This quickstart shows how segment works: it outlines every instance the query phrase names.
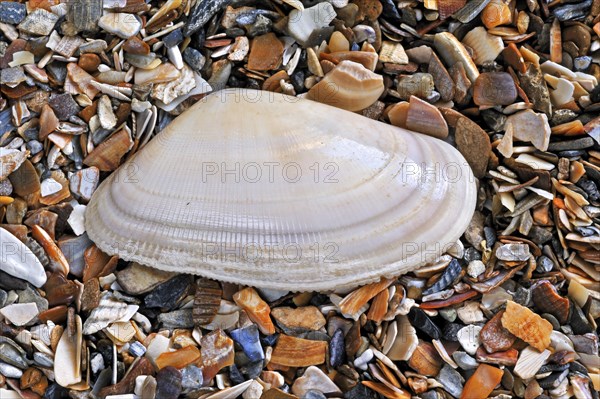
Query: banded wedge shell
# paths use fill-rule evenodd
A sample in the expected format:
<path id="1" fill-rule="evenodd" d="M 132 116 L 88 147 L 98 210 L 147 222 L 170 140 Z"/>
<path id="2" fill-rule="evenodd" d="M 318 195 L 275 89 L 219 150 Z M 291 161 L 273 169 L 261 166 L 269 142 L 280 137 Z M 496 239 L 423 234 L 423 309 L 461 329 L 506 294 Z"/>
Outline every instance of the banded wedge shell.
<path id="1" fill-rule="evenodd" d="M 103 252 L 163 270 L 197 274 L 214 279 L 258 287 L 294 291 L 323 291 L 348 288 L 409 272 L 436 258 L 458 239 L 470 221 L 476 202 L 476 183 L 466 161 L 453 147 L 437 139 L 371 120 L 356 114 L 311 101 L 274 93 L 239 89 L 227 89 L 207 96 L 177 118 L 155 138 L 100 185 L 87 207 L 86 228 L 89 236 Z"/>

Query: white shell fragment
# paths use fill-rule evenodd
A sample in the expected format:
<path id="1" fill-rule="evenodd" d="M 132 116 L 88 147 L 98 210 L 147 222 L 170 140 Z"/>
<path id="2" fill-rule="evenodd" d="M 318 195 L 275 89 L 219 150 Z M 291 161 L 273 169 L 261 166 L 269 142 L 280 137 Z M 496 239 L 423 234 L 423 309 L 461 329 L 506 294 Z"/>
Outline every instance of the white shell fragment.
<path id="1" fill-rule="evenodd" d="M 82 325 L 80 316 L 75 316 L 76 327 L 74 336 L 69 336 L 69 329 L 65 329 L 57 345 L 54 364 L 55 381 L 60 385 L 64 387 L 78 383 L 82 380 L 80 367 L 81 363 L 82 331 Z"/>
<path id="2" fill-rule="evenodd" d="M 41 287 L 45 284 L 47 278 L 43 266 L 33 252 L 15 236 L 3 228 L 0 228 L 0 252 L 2 256 L 0 259 L 0 270 L 13 276 L 27 281 L 37 287 Z"/>
<path id="3" fill-rule="evenodd" d="M 176 119 L 153 140 L 101 184 L 86 209 L 86 232 L 101 250 L 109 254 L 164 270 L 198 274 L 210 278 L 264 288 L 294 291 L 344 289 L 405 273 L 434 260 L 455 243 L 470 222 L 475 207 L 476 185 L 471 170 L 457 150 L 440 140 L 381 123 L 329 106 L 276 93 L 236 89 L 230 89 L 208 95 Z"/>

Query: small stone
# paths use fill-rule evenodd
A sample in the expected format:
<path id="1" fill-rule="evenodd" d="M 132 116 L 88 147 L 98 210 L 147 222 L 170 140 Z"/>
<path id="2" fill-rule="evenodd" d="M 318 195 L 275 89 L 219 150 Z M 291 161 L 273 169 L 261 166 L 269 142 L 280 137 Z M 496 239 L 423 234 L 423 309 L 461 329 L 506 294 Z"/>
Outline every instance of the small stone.
<path id="1" fill-rule="evenodd" d="M 97 113 L 101 127 L 109 130 L 114 128 L 117 123 L 117 119 L 113 111 L 111 102 L 110 98 L 106 95 L 102 95 L 97 103 Z"/>
<path id="2" fill-rule="evenodd" d="M 478 16 L 487 5 L 489 4 L 490 0 L 472 0 L 465 2 L 467 4 L 458 11 L 454 13 L 453 18 L 458 20 L 464 24 L 468 23 Z"/>
<path id="3" fill-rule="evenodd" d="M 229 54 L 227 58 L 231 61 L 243 61 L 249 52 L 250 46 L 248 38 L 245 36 L 237 36 L 230 50 Z"/>
<path id="4" fill-rule="evenodd" d="M 164 327 L 173 329 L 178 328 L 192 328 L 196 325 L 193 320 L 192 309 L 187 309 L 187 308 L 164 313 L 160 313 L 158 316 L 158 321 L 163 324 Z"/>
<path id="5" fill-rule="evenodd" d="M 453 359 L 461 369 L 465 370 L 469 370 L 477 368 L 479 364 L 476 359 L 472 357 L 465 352 L 457 351 L 452 354 Z"/>
<path id="6" fill-rule="evenodd" d="M 291 330 L 318 330 L 327 324 L 323 315 L 319 310 L 319 309 L 313 306 L 299 307 L 301 308 L 280 307 L 273 309 L 271 315 L 277 322 L 281 326 Z"/>
<path id="7" fill-rule="evenodd" d="M 265 357 L 263 349 L 260 342 L 259 332 L 257 326 L 254 324 L 231 331 L 230 334 L 234 341 L 240 345 L 248 358 L 252 362 L 264 360 Z"/>
<path id="8" fill-rule="evenodd" d="M 550 100 L 550 96 L 547 85 L 539 66 L 532 63 L 527 63 L 526 70 L 524 73 L 518 72 L 519 82 L 521 87 L 526 94 L 533 105 L 535 110 L 542 112 L 549 117 L 552 115 L 552 106 Z"/>
<path id="9" fill-rule="evenodd" d="M 480 333 L 480 338 L 484 347 L 488 353 L 492 353 L 496 352 L 505 351 L 511 348 L 517 338 L 502 326 L 501 319 L 505 310 L 501 310 L 485 324 Z"/>
<path id="10" fill-rule="evenodd" d="M 142 26 L 140 19 L 135 14 L 123 13 L 117 13 L 107 12 L 98 21 L 98 26 L 103 29 L 124 39 L 127 39 L 137 34 L 140 30 Z"/>
<path id="11" fill-rule="evenodd" d="M 202 54 L 201 52 L 191 47 L 187 47 L 183 53 L 183 57 L 184 61 L 188 64 L 190 68 L 196 72 L 200 72 L 206 62 L 206 58 Z"/>
<path id="12" fill-rule="evenodd" d="M 517 92 L 515 84 L 510 74 L 503 72 L 488 72 L 486 73 L 481 73 L 475 82 L 473 97 L 475 104 L 482 106 L 508 105 L 514 103 L 517 97 Z"/>
<path id="13" fill-rule="evenodd" d="M 274 33 L 268 33 L 268 34 L 260 36 L 254 38 L 252 42 L 248 59 L 248 68 L 252 70 L 261 71 L 266 71 L 276 69 L 280 66 L 284 48 L 281 42 Z M 322 4 L 330 4 L 328 3 L 319 3 Z"/>
<path id="14" fill-rule="evenodd" d="M 329 351 L 330 363 L 333 368 L 337 368 L 346 362 L 346 356 L 343 330 L 337 329 L 333 335 L 330 342 L 329 347 Z"/>
<path id="15" fill-rule="evenodd" d="M 442 101 L 451 101 L 455 94 L 454 86 L 454 82 L 443 64 L 434 52 L 432 55 L 428 67 L 427 71 L 432 75 L 434 82 L 435 86 L 438 90 L 440 94 Z"/>
<path id="16" fill-rule="evenodd" d="M 155 287 L 143 300 L 147 308 L 158 308 L 170 310 L 175 308 L 181 299 L 186 296 L 193 282 L 193 277 L 188 274 L 179 274 L 171 279 Z"/>
<path id="17" fill-rule="evenodd" d="M 150 291 L 157 286 L 165 282 L 174 277 L 177 273 L 163 271 L 132 262 L 124 269 L 116 272 L 117 280 L 119 284 L 128 294 L 137 295 L 145 293 Z"/>
<path id="18" fill-rule="evenodd" d="M 408 57 L 401 44 L 399 43 L 388 41 L 383 41 L 379 53 L 379 61 L 386 63 L 400 64 L 403 65 L 408 64 L 409 60 Z"/>
<path id="19" fill-rule="evenodd" d="M 17 303 L 2 307 L 4 308 L 0 309 L 0 313 L 11 323 L 16 326 L 22 326 L 26 325 L 30 322 L 35 319 L 39 312 L 37 307 L 35 303 Z"/>
<path id="20" fill-rule="evenodd" d="M 552 152 L 566 151 L 569 150 L 580 150 L 588 148 L 594 146 L 594 140 L 590 137 L 586 137 L 578 139 L 558 142 L 549 143 L 548 150 Z"/>
<path id="21" fill-rule="evenodd" d="M 424 99 L 430 96 L 434 88 L 434 81 L 432 75 L 428 73 L 417 73 L 400 77 L 397 82 L 397 90 L 402 100 L 409 100 L 411 96 L 415 96 Z"/>
<path id="22" fill-rule="evenodd" d="M 458 341 L 466 352 L 471 355 L 475 355 L 480 344 L 480 332 L 483 328 L 475 325 L 468 325 L 459 330 L 457 334 Z"/>
<path id="23" fill-rule="evenodd" d="M 486 320 L 482 312 L 479 307 L 479 302 L 471 301 L 466 303 L 462 306 L 457 309 L 458 316 L 463 323 L 468 324 L 481 323 Z"/>
<path id="24" fill-rule="evenodd" d="M 325 394 L 341 394 L 340 390 L 326 374 L 318 368 L 314 366 L 310 366 L 305 371 L 303 375 L 295 380 L 291 388 L 292 393 L 300 397 L 304 396 L 309 390 L 317 390 Z"/>
<path id="25" fill-rule="evenodd" d="M 154 84 L 151 94 L 152 98 L 160 101 L 166 105 L 169 104 L 179 97 L 186 95 L 196 87 L 196 77 L 194 72 L 186 65 L 180 70 L 181 74 L 180 78 L 169 82 Z"/>
<path id="26" fill-rule="evenodd" d="M 464 386 L 461 399 L 465 399 L 477 397 L 478 398 L 483 398 L 488 397 L 501 381 L 504 373 L 501 369 L 485 364 L 480 364 L 474 374 L 470 377 Z"/>
<path id="27" fill-rule="evenodd" d="M 200 343 L 201 349 L 201 355 L 204 381 L 209 381 L 223 368 L 234 364 L 234 342 L 222 331 L 218 329 L 203 336 Z"/>
<path id="28" fill-rule="evenodd" d="M 25 4 L 9 1 L 2 1 L 0 4 L 0 22 L 14 25 L 18 24 L 25 18 L 26 14 L 26 8 Z"/>
<path id="29" fill-rule="evenodd" d="M 455 398 L 461 398 L 463 391 L 463 385 L 465 381 L 463 377 L 455 370 L 448 364 L 445 363 L 436 379 L 443 387 L 445 391 L 449 393 Z M 494 387 L 497 385 L 495 383 Z"/>
<path id="30" fill-rule="evenodd" d="M 155 362 L 156 366 L 160 369 L 168 368 L 169 367 L 173 367 L 177 369 L 181 369 L 196 361 L 201 358 L 200 352 L 195 346 L 191 345 L 183 348 L 172 351 L 165 352 L 161 354 L 156 358 Z"/>
<path id="31" fill-rule="evenodd" d="M 248 387 L 244 392 L 241 397 L 244 399 L 250 399 L 261 398 L 264 389 L 262 385 L 255 380 L 252 380 L 252 381 Z"/>
<path id="32" fill-rule="evenodd" d="M 410 321 L 412 326 L 428 335 L 429 336 L 434 339 L 440 339 L 441 335 L 441 332 L 439 328 L 429 317 L 422 309 L 416 307 L 412 307 L 408 314 L 408 318 Z"/>
<path id="33" fill-rule="evenodd" d="M 176 46 L 183 41 L 184 37 L 181 29 L 177 29 L 164 36 L 162 40 L 164 44 L 167 48 L 170 48 Z"/>
<path id="34" fill-rule="evenodd" d="M 547 348 L 550 343 L 550 334 L 552 330 L 552 325 L 529 309 L 509 300 L 506 306 L 506 311 L 501 317 L 502 326 L 514 335 L 528 343 L 535 348 L 541 351 Z"/>
<path id="35" fill-rule="evenodd" d="M 47 36 L 51 33 L 54 26 L 59 19 L 59 16 L 42 8 L 37 8 L 27 15 L 27 17 L 16 27 L 22 32 L 39 36 Z"/>
<path id="36" fill-rule="evenodd" d="M 455 132 L 456 142 L 458 149 L 465 158 L 473 170 L 475 177 L 482 178 L 486 173 L 491 151 L 491 143 L 488 135 L 480 126 L 471 120 L 465 117 L 460 117 L 456 125 Z M 475 246 L 477 245 L 471 242 Z"/>
<path id="37" fill-rule="evenodd" d="M 497 248 L 496 252 L 496 256 L 499 260 L 510 261 L 516 261 L 520 262 L 527 261 L 531 255 L 529 251 L 529 246 L 526 244 L 517 244 L 504 244 Z"/>
<path id="38" fill-rule="evenodd" d="M 7 378 L 12 378 L 17 379 L 22 377 L 23 373 L 23 371 L 12 365 L 2 362 L 0 362 L 0 375 L 1 375 Z"/>
<path id="39" fill-rule="evenodd" d="M 182 388 L 184 392 L 187 392 L 201 388 L 204 382 L 203 378 L 202 369 L 194 365 L 189 365 L 181 370 L 182 378 Z"/>
<path id="40" fill-rule="evenodd" d="M 70 93 L 63 93 L 59 94 L 53 93 L 50 97 L 48 104 L 53 109 L 56 116 L 59 120 L 68 120 L 72 116 L 76 115 L 80 111 L 80 107 L 75 101 Z"/>
<path id="41" fill-rule="evenodd" d="M 368 363 L 374 358 L 374 354 L 372 350 L 370 349 L 366 349 L 360 356 L 355 359 L 353 363 L 355 367 L 361 370 L 366 371 L 368 368 Z"/>
<path id="42" fill-rule="evenodd" d="M 290 12 L 288 20 L 288 32 L 300 45 L 304 46 L 308 45 L 311 40 L 311 35 L 316 31 L 329 25 L 336 15 L 334 8 L 329 2 L 321 2 L 310 8 L 306 8 L 302 11 L 295 9 Z"/>
<path id="43" fill-rule="evenodd" d="M 270 314 L 271 310 L 266 302 L 265 303 L 254 288 L 248 287 L 236 293 L 233 298 L 237 305 L 246 311 L 250 319 L 255 322 L 262 333 L 266 335 L 271 335 L 275 333 L 275 328 L 270 318 Z"/>
<path id="44" fill-rule="evenodd" d="M 156 381 L 157 385 L 156 392 L 156 398 L 167 399 L 177 399 L 181 393 L 182 387 L 182 373 L 174 367 L 169 366 L 160 370 L 156 376 Z"/>
<path id="45" fill-rule="evenodd" d="M 92 195 L 97 187 L 99 182 L 99 169 L 95 167 L 89 167 L 91 168 L 81 169 L 70 175 L 69 180 L 71 193 L 86 202 L 90 200 Z"/>
<path id="46" fill-rule="evenodd" d="M 474 260 L 470 262 L 469 263 L 467 269 L 467 273 L 470 277 L 475 278 L 484 273 L 486 268 L 485 264 L 482 261 L 478 260 Z"/>
<path id="47" fill-rule="evenodd" d="M 17 66 L 15 67 L 7 68 L 3 68 L 0 72 L 0 84 L 4 84 L 11 87 L 15 87 L 26 80 L 27 78 L 22 67 Z"/>

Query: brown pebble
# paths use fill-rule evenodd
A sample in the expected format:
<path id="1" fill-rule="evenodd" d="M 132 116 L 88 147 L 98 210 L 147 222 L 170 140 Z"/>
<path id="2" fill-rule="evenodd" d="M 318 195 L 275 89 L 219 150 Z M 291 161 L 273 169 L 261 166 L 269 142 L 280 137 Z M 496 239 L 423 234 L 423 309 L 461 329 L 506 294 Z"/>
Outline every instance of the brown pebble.
<path id="1" fill-rule="evenodd" d="M 457 120 L 455 134 L 456 142 L 458 149 L 465 158 L 471 167 L 476 178 L 483 178 L 486 173 L 487 167 L 489 160 L 489 155 L 492 149 L 491 143 L 488 134 L 477 124 L 466 117 L 462 117 Z"/>
<path id="2" fill-rule="evenodd" d="M 98 67 L 101 62 L 100 57 L 96 54 L 90 53 L 86 53 L 81 55 L 78 61 L 78 65 L 87 72 L 91 73 L 97 71 Z"/>
<path id="3" fill-rule="evenodd" d="M 438 90 L 441 96 L 441 101 L 451 101 L 454 96 L 455 92 L 454 87 L 454 83 L 448 72 L 445 67 L 436 54 L 432 52 L 432 55 L 428 67 L 428 71 L 433 77 L 435 86 Z"/>
<path id="4" fill-rule="evenodd" d="M 411 96 L 409 102 L 409 106 L 406 121 L 406 128 L 431 136 L 442 139 L 448 137 L 448 125 L 437 107 L 422 100 L 415 96 Z"/>
<path id="5" fill-rule="evenodd" d="M 513 79 L 510 74 L 503 72 L 488 72 L 486 73 L 481 73 L 477 79 L 474 86 L 473 99 L 475 103 L 480 106 L 485 106 L 508 105 L 514 103 L 517 97 L 517 90 Z"/>
<path id="6" fill-rule="evenodd" d="M 355 0 L 352 2 L 358 6 L 358 13 L 356 17 L 357 22 L 364 21 L 362 20 L 375 21 L 379 17 L 383 10 L 382 3 L 378 0 Z"/>
<path id="7" fill-rule="evenodd" d="M 408 366 L 420 374 L 427 376 L 437 376 L 441 369 L 442 365 L 442 360 L 434 346 L 430 343 L 425 341 L 420 341 L 408 362 Z"/>
<path id="8" fill-rule="evenodd" d="M 561 296 L 553 285 L 548 281 L 542 281 L 532 288 L 532 298 L 535 305 L 541 313 L 549 313 L 556 317 L 560 324 L 563 325 L 567 323 L 570 309 L 569 299 Z"/>
<path id="9" fill-rule="evenodd" d="M 73 302 L 78 292 L 78 287 L 73 281 L 69 280 L 61 272 L 52 272 L 49 276 L 45 285 L 44 284 L 44 289 L 46 292 L 46 299 L 48 300 L 49 306 L 64 305 L 68 305 Z"/>
<path id="10" fill-rule="evenodd" d="M 485 324 L 480 333 L 480 339 L 487 352 L 491 353 L 501 351 L 505 351 L 511 348 L 515 341 L 516 337 L 503 327 L 501 321 L 502 316 L 505 310 L 501 310 Z"/>
<path id="11" fill-rule="evenodd" d="M 46 323 L 47 321 L 51 321 L 57 324 L 63 323 L 67 317 L 67 305 L 61 305 L 49 309 L 40 313 L 38 317 L 42 322 Z"/>
<path id="12" fill-rule="evenodd" d="M 501 52 L 505 62 L 517 71 L 521 73 L 525 73 L 527 69 L 524 59 L 521 53 L 517 47 L 514 43 L 511 43 Z"/>
<path id="13" fill-rule="evenodd" d="M 138 55 L 146 55 L 150 53 L 150 48 L 148 44 L 136 36 L 131 36 L 133 37 L 128 38 L 123 45 L 123 50 L 128 53 Z"/>
<path id="14" fill-rule="evenodd" d="M 276 69 L 281 65 L 283 52 L 284 48 L 281 42 L 273 32 L 254 38 L 251 43 L 251 47 L 248 59 L 248 69 L 258 71 L 267 71 Z"/>
<path id="15" fill-rule="evenodd" d="M 81 311 L 84 312 L 91 311 L 99 305 L 101 294 L 100 286 L 98 278 L 92 278 L 85 282 L 81 299 Z"/>

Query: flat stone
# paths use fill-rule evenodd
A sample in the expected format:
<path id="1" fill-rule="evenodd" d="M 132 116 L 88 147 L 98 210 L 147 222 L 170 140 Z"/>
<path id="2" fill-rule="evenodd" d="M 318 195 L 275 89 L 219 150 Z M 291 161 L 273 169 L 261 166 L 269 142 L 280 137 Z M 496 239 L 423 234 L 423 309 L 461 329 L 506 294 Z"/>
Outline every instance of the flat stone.
<path id="1" fill-rule="evenodd" d="M 529 251 L 529 246 L 526 244 L 504 244 L 496 249 L 496 255 L 499 260 L 510 261 L 524 261 L 528 260 L 531 255 Z"/>
<path id="2" fill-rule="evenodd" d="M 48 300 L 40 295 L 38 291 L 33 289 L 28 285 L 26 289 L 17 291 L 18 299 L 18 303 L 34 303 L 37 307 L 39 313 L 43 312 L 48 310 Z"/>
<path id="3" fill-rule="evenodd" d="M 455 134 L 456 142 L 458 149 L 465 158 L 473 170 L 475 177 L 482 178 L 486 173 L 491 151 L 491 143 L 489 137 L 485 131 L 477 124 L 465 117 L 460 117 L 456 125 Z"/>
<path id="4" fill-rule="evenodd" d="M 445 391 L 449 393 L 456 398 L 460 398 L 462 394 L 463 386 L 465 382 L 464 378 L 455 370 L 448 364 L 445 363 L 436 379 L 443 387 Z"/>
<path id="5" fill-rule="evenodd" d="M 15 25 L 20 23 L 25 18 L 26 14 L 26 7 L 24 3 L 20 3 L 8 1 L 2 1 L 0 4 L 0 22 Z"/>
<path id="6" fill-rule="evenodd" d="M 402 45 L 399 43 L 388 41 L 383 41 L 381 48 L 379 52 L 379 61 L 386 63 L 399 64 L 404 65 L 409 63 L 409 59 Z"/>
<path id="7" fill-rule="evenodd" d="M 340 390 L 336 385 L 325 373 L 315 366 L 309 366 L 302 376 L 296 379 L 291 389 L 294 394 L 301 397 L 305 395 L 308 390 L 317 390 L 325 394 L 341 394 Z"/>
<path id="8" fill-rule="evenodd" d="M 39 312 L 36 303 L 16 303 L 4 307 L 0 309 L 0 313 L 11 323 L 16 326 L 22 326 L 26 325 L 33 320 L 37 316 Z"/>
<path id="9" fill-rule="evenodd" d="M 329 347 L 329 351 L 330 363 L 333 368 L 336 368 L 340 366 L 345 363 L 346 359 L 345 345 L 344 340 L 344 334 L 342 329 L 337 329 L 333 335 L 330 342 Z"/>
<path id="10" fill-rule="evenodd" d="M 183 59 L 195 72 L 199 72 L 203 67 L 206 61 L 206 59 L 201 52 L 191 47 L 187 47 L 183 53 Z"/>
<path id="11" fill-rule="evenodd" d="M 461 369 L 466 370 L 476 369 L 479 364 L 476 359 L 469 355 L 465 352 L 457 351 L 452 354 L 453 359 Z"/>
<path id="12" fill-rule="evenodd" d="M 533 105 L 535 110 L 545 113 L 548 117 L 552 116 L 552 108 L 549 91 L 541 70 L 539 67 L 532 63 L 527 63 L 526 71 L 522 73 L 518 71 L 519 84 Z"/>
<path id="13" fill-rule="evenodd" d="M 586 137 L 578 139 L 558 142 L 554 142 L 549 144 L 548 149 L 549 151 L 554 152 L 572 150 L 579 150 L 589 148 L 594 145 L 594 140 L 590 137 Z"/>
<path id="14" fill-rule="evenodd" d="M 59 120 L 68 120 L 72 116 L 76 115 L 80 111 L 80 107 L 75 101 L 70 93 L 55 94 L 50 95 L 49 104 L 52 109 L 53 109 L 56 116 Z"/>
<path id="15" fill-rule="evenodd" d="M 318 330 L 327 324 L 323 315 L 319 310 L 319 309 L 313 306 L 299 307 L 301 308 L 280 307 L 274 308 L 271 313 L 272 317 L 276 320 L 279 325 L 288 329 L 295 330 Z"/>
<path id="16" fill-rule="evenodd" d="M 428 67 L 428 73 L 432 75 L 435 86 L 440 94 L 442 101 L 451 101 L 455 94 L 454 86 L 454 82 L 450 76 L 450 75 L 441 61 L 435 53 L 432 54 Z"/>
<path id="17" fill-rule="evenodd" d="M 252 70 L 261 71 L 266 71 L 276 69 L 280 66 L 282 59 L 284 46 L 274 33 L 268 33 L 268 34 L 256 37 L 252 41 L 248 58 L 248 68 Z"/>
<path id="18" fill-rule="evenodd" d="M 424 99 L 430 96 L 434 88 L 434 81 L 432 75 L 428 73 L 416 73 L 412 75 L 406 75 L 399 78 L 397 82 L 397 90 L 402 100 L 409 100 L 411 95 Z"/>
<path id="19" fill-rule="evenodd" d="M 3 68 L 0 72 L 0 84 L 7 85 L 11 87 L 15 87 L 19 84 L 25 81 L 27 78 L 22 67 L 18 66 L 17 67 Z"/>
<path id="20" fill-rule="evenodd" d="M 177 273 L 163 271 L 133 262 L 123 270 L 116 272 L 117 280 L 119 284 L 128 294 L 137 295 L 148 292 L 160 284 L 174 277 Z"/>
<path id="21" fill-rule="evenodd" d="M 59 18 L 59 16 L 42 8 L 37 8 L 32 12 L 18 25 L 18 29 L 23 32 L 33 35 L 41 36 L 45 36 L 49 35 L 57 22 Z"/>
<path id="22" fill-rule="evenodd" d="M 463 8 L 454 13 L 453 17 L 458 20 L 464 24 L 468 23 L 478 16 L 488 4 L 491 0 L 469 0 Z"/>
<path id="23" fill-rule="evenodd" d="M 192 315 L 192 309 L 191 308 L 187 309 L 181 309 L 166 313 L 161 313 L 158 317 L 158 321 L 163 324 L 163 327 L 171 329 L 180 328 L 193 328 L 195 325 Z"/>
<path id="24" fill-rule="evenodd" d="M 479 75 L 475 81 L 473 97 L 475 104 L 483 106 L 508 105 L 514 103 L 517 97 L 517 91 L 513 80 L 510 74 L 503 72 L 486 72 Z"/>
<path id="25" fill-rule="evenodd" d="M 127 13 L 115 13 L 107 12 L 98 21 L 98 26 L 103 29 L 124 39 L 126 39 L 136 35 L 140 30 L 142 26 L 141 20 L 136 15 Z"/>

